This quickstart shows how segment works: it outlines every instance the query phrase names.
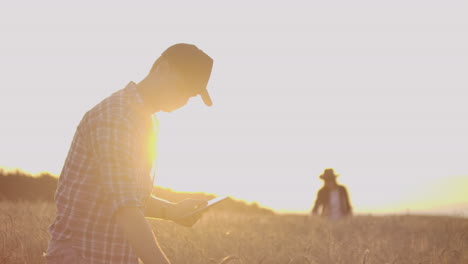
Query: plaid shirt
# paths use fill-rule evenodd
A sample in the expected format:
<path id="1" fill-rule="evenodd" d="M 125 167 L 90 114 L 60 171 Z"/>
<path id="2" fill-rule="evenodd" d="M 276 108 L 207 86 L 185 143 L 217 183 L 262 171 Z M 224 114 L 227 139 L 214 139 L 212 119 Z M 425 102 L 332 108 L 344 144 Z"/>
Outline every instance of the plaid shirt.
<path id="1" fill-rule="evenodd" d="M 55 196 L 57 211 L 55 220 L 49 228 L 50 238 L 58 240 L 71 239 L 74 248 L 78 250 L 88 264 L 135 264 L 139 261 L 113 218 L 114 213 L 121 207 L 136 207 L 143 208 L 147 199 L 151 194 L 154 178 L 151 171 L 155 156 L 155 125 L 157 120 L 152 118 L 151 112 L 145 110 L 142 100 L 138 93 L 135 83 L 130 82 L 125 88 L 111 95 L 85 114 L 77 129 L 61 174 Z"/>

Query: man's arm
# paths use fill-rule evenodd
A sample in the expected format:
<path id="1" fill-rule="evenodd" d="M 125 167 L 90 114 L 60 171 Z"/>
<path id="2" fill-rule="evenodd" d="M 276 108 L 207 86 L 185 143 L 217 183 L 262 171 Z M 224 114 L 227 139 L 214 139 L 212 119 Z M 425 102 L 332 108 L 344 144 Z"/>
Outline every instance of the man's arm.
<path id="1" fill-rule="evenodd" d="M 168 214 L 171 209 L 175 204 L 173 203 L 155 196 L 151 195 L 147 201 L 144 213 L 145 217 L 156 218 L 170 220 L 168 216 Z"/>
<path id="2" fill-rule="evenodd" d="M 319 210 L 320 206 L 322 206 L 323 201 L 322 200 L 322 189 L 320 189 L 317 193 L 316 199 L 314 205 L 314 206 L 311 212 L 313 215 L 317 215 Z"/>
<path id="3" fill-rule="evenodd" d="M 189 227 L 193 226 L 199 219 L 203 213 L 195 214 L 192 216 L 185 218 L 181 219 L 180 216 L 184 215 L 193 210 L 201 206 L 205 206 L 207 204 L 207 200 L 187 199 L 177 203 L 172 203 L 163 199 L 151 195 L 146 204 L 145 213 L 144 213 L 146 217 L 164 219 L 173 221 L 181 225 Z"/>
<path id="4" fill-rule="evenodd" d="M 128 241 L 138 257 L 142 260 L 144 264 L 170 264 L 170 262 L 160 247 L 155 238 L 151 228 L 140 209 L 136 207 L 123 207 L 116 212 L 114 217 L 119 226 L 121 227 Z"/>
<path id="5" fill-rule="evenodd" d="M 346 188 L 343 185 L 343 193 L 345 201 L 346 209 L 346 214 L 348 215 L 352 215 L 352 208 L 350 202 L 349 196 Z"/>
<path id="6" fill-rule="evenodd" d="M 112 199 L 109 204 L 113 219 L 119 226 L 123 235 L 124 235 L 135 253 L 145 264 L 154 264 L 158 263 L 169 264 L 170 262 L 162 251 L 155 238 L 151 228 L 142 211 L 147 194 L 143 190 L 146 186 L 142 186 L 141 174 L 134 174 L 140 169 L 142 156 L 140 146 L 145 140 L 141 138 L 139 125 L 135 120 L 126 118 L 121 112 L 118 111 L 114 114 L 107 114 L 100 118 L 99 122 L 90 130 L 91 135 L 90 137 L 99 171 L 99 179 L 104 193 L 110 195 Z"/>

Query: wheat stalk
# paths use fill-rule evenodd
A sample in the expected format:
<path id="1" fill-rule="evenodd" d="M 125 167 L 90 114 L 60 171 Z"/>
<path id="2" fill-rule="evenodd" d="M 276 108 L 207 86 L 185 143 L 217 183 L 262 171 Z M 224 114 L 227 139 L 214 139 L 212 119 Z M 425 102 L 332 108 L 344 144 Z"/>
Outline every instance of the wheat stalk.
<path id="1" fill-rule="evenodd" d="M 368 249 L 367 248 L 364 252 L 363 257 L 361 263 L 362 264 L 366 264 L 368 259 L 369 253 L 370 255 L 370 250 Z"/>
<path id="2" fill-rule="evenodd" d="M 230 262 L 233 261 L 237 260 L 239 263 L 243 263 L 240 258 L 234 255 L 230 255 L 232 256 L 227 256 L 221 260 L 222 261 L 218 263 L 221 264 L 225 264 Z"/>
<path id="3" fill-rule="evenodd" d="M 313 264 L 306 256 L 300 255 L 301 256 L 297 256 L 291 259 L 288 263 L 289 264 Z"/>

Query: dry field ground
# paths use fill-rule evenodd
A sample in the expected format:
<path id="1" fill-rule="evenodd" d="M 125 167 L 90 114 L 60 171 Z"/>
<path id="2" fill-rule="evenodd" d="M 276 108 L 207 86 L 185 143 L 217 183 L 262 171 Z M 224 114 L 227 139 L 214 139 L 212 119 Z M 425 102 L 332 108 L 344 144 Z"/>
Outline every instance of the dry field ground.
<path id="1" fill-rule="evenodd" d="M 216 212 L 208 212 L 201 221 L 192 228 L 181 227 L 171 222 L 151 220 L 160 243 L 173 263 L 207 264 L 212 263 L 247 264 L 304 263 L 327 264 L 383 264 L 387 263 L 398 264 L 408 263 L 423 264 L 468 264 L 468 219 L 443 217 L 415 216 L 358 216 L 344 221 L 331 224 L 319 218 L 310 219 L 304 216 L 239 214 Z M 27 202 L 18 203 L 8 202 L 0 202 L 0 264 L 44 263 L 41 256 L 46 247 L 48 238 L 47 227 L 54 217 L 54 207 L 52 203 L 39 202 L 35 203 Z"/>

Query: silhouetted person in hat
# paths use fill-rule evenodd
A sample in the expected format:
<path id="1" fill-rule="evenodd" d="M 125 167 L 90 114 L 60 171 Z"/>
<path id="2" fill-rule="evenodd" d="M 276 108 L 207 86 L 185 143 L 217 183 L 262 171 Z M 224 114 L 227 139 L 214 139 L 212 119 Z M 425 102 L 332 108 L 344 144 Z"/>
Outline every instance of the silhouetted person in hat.
<path id="1" fill-rule="evenodd" d="M 157 112 L 171 112 L 185 106 L 190 98 L 200 95 L 206 105 L 210 106 L 212 102 L 206 88 L 210 77 L 213 61 L 208 55 L 194 45 L 186 44 L 177 44 L 167 48 L 156 61 L 147 76 L 139 83 L 130 82 L 123 88 L 102 101 L 85 114 L 78 126 L 60 176 L 55 196 L 57 211 L 55 220 L 49 228 L 50 239 L 48 249 L 45 255 L 47 264 L 138 264 L 140 259 L 146 264 L 166 264 L 170 262 L 158 244 L 150 226 L 145 217 L 159 218 L 173 221 L 186 226 L 191 226 L 199 219 L 200 214 L 180 219 L 198 206 L 206 205 L 206 201 L 189 199 L 178 203 L 173 203 L 151 196 L 155 177 L 151 172 L 155 157 L 155 149 L 157 120 L 153 114 Z"/>
<path id="2" fill-rule="evenodd" d="M 352 215 L 352 210 L 347 190 L 344 186 L 337 184 L 336 180 L 337 176 L 332 168 L 328 168 L 319 176 L 324 182 L 324 186 L 318 191 L 315 203 L 311 213 L 314 215 L 318 215 L 320 208 L 321 210 L 320 215 L 327 218 L 331 220 L 337 220 L 343 218 L 343 217 Z"/>

